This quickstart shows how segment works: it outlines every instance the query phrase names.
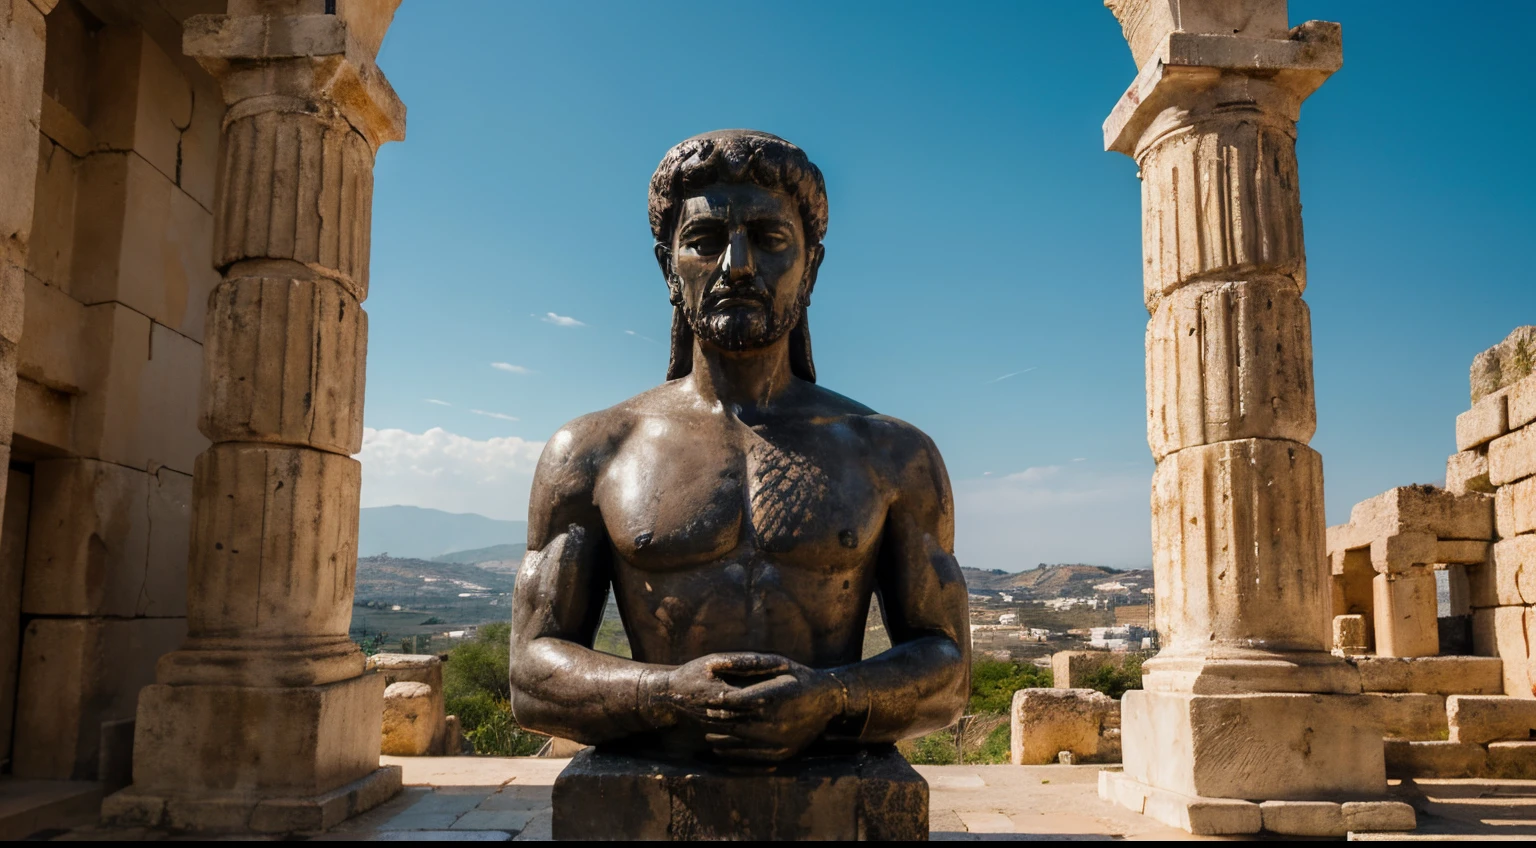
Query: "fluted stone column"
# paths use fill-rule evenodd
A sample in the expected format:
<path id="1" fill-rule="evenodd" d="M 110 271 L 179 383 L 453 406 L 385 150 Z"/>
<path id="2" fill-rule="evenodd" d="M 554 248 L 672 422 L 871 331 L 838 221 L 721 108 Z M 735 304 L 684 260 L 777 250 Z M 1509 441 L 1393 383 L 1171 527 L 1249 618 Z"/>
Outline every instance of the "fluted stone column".
<path id="1" fill-rule="evenodd" d="M 1209 799 L 1246 799 L 1225 807 L 1225 833 L 1258 830 L 1260 799 L 1328 800 L 1385 790 L 1381 735 L 1350 696 L 1361 691 L 1354 668 L 1331 656 L 1330 576 L 1325 552 L 1322 460 L 1307 444 L 1316 427 L 1305 259 L 1295 142 L 1300 105 L 1342 62 L 1340 27 L 1317 21 L 1289 29 L 1284 0 L 1108 0 L 1142 70 L 1105 123 L 1106 148 L 1134 157 L 1142 180 L 1145 302 L 1151 316 L 1146 337 L 1149 444 L 1158 463 L 1152 493 L 1156 618 L 1162 651 L 1146 664 L 1145 691 L 1128 693 L 1124 702 L 1124 801 L 1191 830 Z"/>
<path id="2" fill-rule="evenodd" d="M 379 768 L 383 678 L 365 671 L 364 655 L 348 637 L 356 562 L 361 441 L 367 318 L 360 305 L 367 294 L 373 163 L 379 144 L 404 137 L 404 108 L 373 61 L 398 0 L 339 0 L 332 15 L 313 0 L 231 0 L 228 15 L 191 17 L 185 25 L 184 48 L 219 80 L 226 100 L 213 253 L 224 280 L 210 297 L 199 427 L 213 445 L 196 459 L 188 601 L 189 637 L 183 648 L 160 659 L 156 684 L 143 690 L 138 707 L 133 786 L 108 801 L 103 813 L 116 821 L 194 829 L 278 832 L 321 829 L 391 796 L 400 787 L 399 769 Z"/>

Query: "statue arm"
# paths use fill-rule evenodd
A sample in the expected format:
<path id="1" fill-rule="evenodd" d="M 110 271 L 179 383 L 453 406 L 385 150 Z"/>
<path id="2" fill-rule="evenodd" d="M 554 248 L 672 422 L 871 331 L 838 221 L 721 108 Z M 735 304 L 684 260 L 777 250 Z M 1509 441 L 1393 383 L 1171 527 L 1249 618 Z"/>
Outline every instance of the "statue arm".
<path id="1" fill-rule="evenodd" d="M 907 430 L 918 441 L 900 471 L 901 489 L 888 514 L 877 562 L 877 589 L 892 647 L 881 654 L 832 672 L 847 691 L 847 708 L 833 729 L 869 742 L 889 742 L 950 726 L 964 711 L 970 688 L 970 651 L 968 598 L 962 573 L 953 554 L 954 522 L 952 496 L 947 474 L 935 445 L 918 430 Z"/>
<path id="2" fill-rule="evenodd" d="M 661 668 L 592 650 L 602 618 L 611 579 L 611 551 L 591 491 L 601 454 L 581 444 L 591 418 L 578 420 L 552 438 L 540 460 L 530 498 L 529 544 L 513 593 L 510 677 L 512 709 L 519 723 L 528 729 L 592 744 L 651 729 L 662 723 L 648 705 L 644 688 Z"/>

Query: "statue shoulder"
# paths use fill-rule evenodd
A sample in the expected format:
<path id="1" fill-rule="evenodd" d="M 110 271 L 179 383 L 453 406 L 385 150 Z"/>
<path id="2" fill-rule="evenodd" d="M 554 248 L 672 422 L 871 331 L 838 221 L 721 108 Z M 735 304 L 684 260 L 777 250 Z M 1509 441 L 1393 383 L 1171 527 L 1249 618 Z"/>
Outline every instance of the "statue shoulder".
<path id="1" fill-rule="evenodd" d="M 579 417 L 562 426 L 545 444 L 535 472 L 529 501 L 528 550 L 540 550 L 554 536 L 573 524 L 595 529 L 600 525 L 593 496 L 596 482 L 607 461 L 615 452 L 629 430 L 632 417 L 616 407 Z"/>
<path id="2" fill-rule="evenodd" d="M 888 415 L 872 414 L 867 419 L 873 432 L 877 433 L 880 448 L 890 460 L 897 483 L 905 496 L 936 497 L 947 511 L 950 498 L 950 483 L 943 459 L 935 442 L 924 432 L 910 423 Z"/>
<path id="3" fill-rule="evenodd" d="M 557 495 L 563 492 L 590 490 L 592 483 L 605 462 L 614 452 L 631 428 L 633 417 L 622 405 L 584 415 L 564 424 L 546 443 L 539 461 L 534 483 L 535 489 L 554 490 L 547 493 Z"/>

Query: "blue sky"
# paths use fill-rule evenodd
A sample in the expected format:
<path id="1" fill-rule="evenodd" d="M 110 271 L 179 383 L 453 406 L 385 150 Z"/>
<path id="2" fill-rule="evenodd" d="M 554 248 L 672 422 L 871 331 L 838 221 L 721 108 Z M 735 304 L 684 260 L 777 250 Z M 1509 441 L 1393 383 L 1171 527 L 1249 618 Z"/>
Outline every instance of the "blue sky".
<path id="1" fill-rule="evenodd" d="M 958 552 L 965 565 L 1014 570 L 1045 562 L 1149 563 L 1147 488 L 1153 464 L 1146 445 L 1138 185 L 1133 161 L 1102 150 L 1101 123 L 1137 71 L 1112 16 L 1097 3 L 775 3 L 550 2 L 417 2 L 402 5 L 378 61 L 410 110 L 407 140 L 381 149 L 376 172 L 364 504 L 407 503 L 521 519 L 537 449 L 564 421 L 638 393 L 663 379 L 670 308 L 653 260 L 645 210 L 648 176 L 673 142 L 724 126 L 761 128 L 799 143 L 827 175 L 831 228 L 810 319 L 821 383 L 925 429 L 941 447 L 957 492 Z M 1317 16 L 1344 23 L 1345 65 L 1303 108 L 1299 142 L 1320 428 L 1312 444 L 1325 456 L 1329 523 L 1346 520 L 1350 505 L 1394 485 L 1442 481 L 1456 416 L 1468 406 L 1468 362 L 1518 324 L 1536 323 L 1536 290 L 1527 254 L 1536 195 L 1525 150 L 1533 128 L 1525 37 L 1536 28 L 1536 5 L 1508 3 L 1459 6 L 1450 24 L 1443 4 L 1291 2 L 1292 24 Z"/>

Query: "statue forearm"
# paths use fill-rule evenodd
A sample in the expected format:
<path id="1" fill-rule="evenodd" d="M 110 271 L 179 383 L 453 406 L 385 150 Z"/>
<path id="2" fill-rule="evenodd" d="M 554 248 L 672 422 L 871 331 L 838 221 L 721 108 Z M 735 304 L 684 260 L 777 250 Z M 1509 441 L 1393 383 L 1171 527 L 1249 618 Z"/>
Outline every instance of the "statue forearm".
<path id="1" fill-rule="evenodd" d="M 830 729 L 835 735 L 853 738 L 866 742 L 891 742 L 939 729 L 953 723 L 962 714 L 968 697 L 969 675 L 963 650 L 955 641 L 945 635 L 931 635 L 900 644 L 872 658 L 831 671 L 847 692 L 847 708 Z"/>
<path id="2" fill-rule="evenodd" d="M 593 650 L 564 639 L 546 637 L 533 639 L 513 658 L 511 679 L 513 712 L 519 724 L 530 730 L 592 744 L 664 727 L 668 722 L 657 706 L 656 690 L 669 667 L 642 663 Z M 580 674 L 569 673 L 574 666 L 583 670 Z"/>

